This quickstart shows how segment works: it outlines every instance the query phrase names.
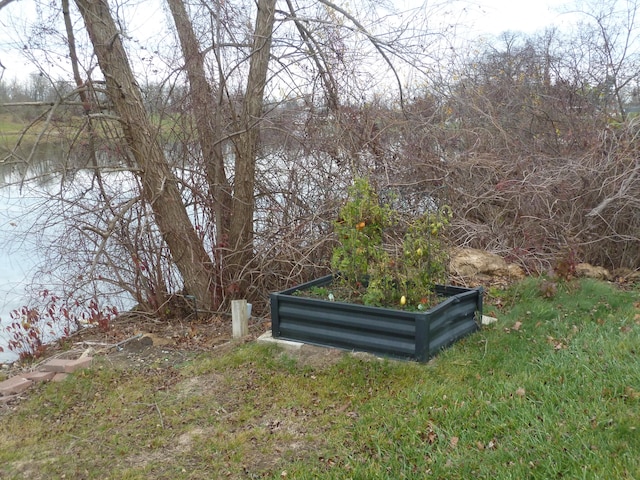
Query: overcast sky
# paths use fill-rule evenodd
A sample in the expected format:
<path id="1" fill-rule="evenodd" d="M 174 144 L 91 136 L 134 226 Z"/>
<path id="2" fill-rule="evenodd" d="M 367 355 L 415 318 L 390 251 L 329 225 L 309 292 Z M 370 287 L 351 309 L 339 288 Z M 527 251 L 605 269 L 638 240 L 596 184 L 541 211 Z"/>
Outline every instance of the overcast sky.
<path id="1" fill-rule="evenodd" d="M 471 35 L 495 35 L 507 30 L 531 33 L 553 24 L 561 26 L 568 23 L 572 20 L 571 16 L 558 13 L 569 0 L 460 0 L 451 3 L 464 12 L 459 18 L 452 19 L 452 21 L 462 21 L 470 27 Z M 18 21 L 23 11 L 33 12 L 34 1 L 29 0 L 16 0 L 0 11 L 0 61 L 5 67 L 4 73 L 0 67 L 0 74 L 5 81 L 26 76 L 34 70 L 19 54 L 13 39 L 9 37 L 12 25 Z M 159 4 L 151 0 L 138 1 L 138 11 L 136 17 L 144 18 L 144 25 L 153 25 L 157 29 L 158 23 L 165 21 L 165 14 Z M 395 0 L 400 9 L 402 3 L 409 6 L 424 5 L 430 6 L 442 0 Z M 154 20 L 149 19 L 151 13 L 155 13 Z M 144 10 L 143 14 L 138 13 L 140 9 Z"/>
<path id="2" fill-rule="evenodd" d="M 470 5 L 470 10 L 475 12 L 474 18 L 478 29 L 492 34 L 496 34 L 508 30 L 530 33 L 553 24 L 560 25 L 570 22 L 570 17 L 559 13 L 563 5 L 567 4 L 567 0 L 476 0 L 477 7 Z"/>

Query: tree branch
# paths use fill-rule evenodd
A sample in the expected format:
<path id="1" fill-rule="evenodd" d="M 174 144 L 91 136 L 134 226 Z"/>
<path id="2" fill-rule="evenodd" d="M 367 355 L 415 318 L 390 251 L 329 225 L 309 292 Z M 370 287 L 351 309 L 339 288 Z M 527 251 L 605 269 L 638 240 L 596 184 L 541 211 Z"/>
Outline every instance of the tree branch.
<path id="1" fill-rule="evenodd" d="M 352 15 L 342 8 L 327 0 L 319 0 L 320 3 L 340 13 L 348 19 L 357 27 L 359 32 L 365 35 L 374 46 L 384 60 L 392 71 L 397 81 L 401 107 L 404 109 L 404 97 L 402 83 L 400 78 L 393 64 L 382 47 L 383 43 L 376 37 L 368 32 L 366 28 Z"/>
<path id="2" fill-rule="evenodd" d="M 8 5 L 14 1 L 15 0 L 0 0 L 0 10 Z"/>

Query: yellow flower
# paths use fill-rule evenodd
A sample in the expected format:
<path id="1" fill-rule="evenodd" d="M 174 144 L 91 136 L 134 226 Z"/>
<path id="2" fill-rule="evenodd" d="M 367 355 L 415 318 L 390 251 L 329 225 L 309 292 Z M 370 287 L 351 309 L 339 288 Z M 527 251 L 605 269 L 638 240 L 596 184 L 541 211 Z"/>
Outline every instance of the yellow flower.
<path id="1" fill-rule="evenodd" d="M 400 305 L 404 306 L 406 303 L 406 297 L 403 295 L 400 300 Z"/>
<path id="2" fill-rule="evenodd" d="M 363 230 L 366 225 L 367 224 L 363 221 L 361 222 L 360 222 L 356 225 L 356 229 L 359 230 Z"/>

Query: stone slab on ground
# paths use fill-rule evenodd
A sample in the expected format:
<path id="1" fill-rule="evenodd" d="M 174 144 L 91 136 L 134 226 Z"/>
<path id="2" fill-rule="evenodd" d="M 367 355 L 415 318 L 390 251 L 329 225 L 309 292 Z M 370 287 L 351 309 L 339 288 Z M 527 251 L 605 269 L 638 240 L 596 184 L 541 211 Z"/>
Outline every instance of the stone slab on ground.
<path id="1" fill-rule="evenodd" d="M 69 361 L 64 359 L 52 359 L 44 363 L 41 367 L 43 371 L 52 372 L 64 372 L 65 367 Z"/>
<path id="2" fill-rule="evenodd" d="M 260 343 L 271 344 L 276 344 L 286 349 L 293 350 L 299 350 L 303 347 L 304 343 L 287 340 L 272 337 L 272 331 L 270 330 L 259 336 L 256 342 Z"/>
<path id="3" fill-rule="evenodd" d="M 89 356 L 73 360 L 65 359 L 51 359 L 41 366 L 43 371 L 61 373 L 72 373 L 77 370 L 83 368 L 88 368 L 91 364 L 93 358 Z"/>
<path id="4" fill-rule="evenodd" d="M 5 396 L 16 394 L 20 393 L 28 389 L 33 383 L 31 380 L 26 379 L 21 376 L 14 376 L 0 383 L 0 395 Z"/>
<path id="5" fill-rule="evenodd" d="M 60 382 L 66 379 L 69 375 L 68 373 L 55 373 L 55 374 L 51 381 L 54 382 Z"/>
<path id="6" fill-rule="evenodd" d="M 55 382 L 61 382 L 73 372 L 79 369 L 91 367 L 92 357 L 86 354 L 77 359 L 51 359 L 42 365 L 39 370 L 19 373 L 1 382 L 0 383 L 0 405 L 8 404 L 11 400 L 19 398 L 21 393 L 26 391 L 36 382 L 50 381 Z"/>
<path id="7" fill-rule="evenodd" d="M 51 380 L 55 376 L 55 372 L 39 371 L 30 372 L 24 373 L 20 375 L 24 378 L 30 380 L 34 382 L 47 381 Z"/>
<path id="8" fill-rule="evenodd" d="M 355 351 L 327 346 L 323 346 L 288 340 L 277 338 L 273 338 L 271 329 L 262 334 L 257 340 L 258 343 L 271 344 L 277 345 L 288 351 L 288 354 L 293 355 L 300 360 L 303 364 L 315 366 L 324 366 L 336 363 L 345 354 L 351 355 L 357 358 L 368 360 L 381 360 L 396 361 L 393 359 L 387 358 L 366 352 Z"/>
<path id="9" fill-rule="evenodd" d="M 482 314 L 482 319 L 481 321 L 482 325 L 489 325 L 497 322 L 498 320 L 497 318 L 489 316 L 483 315 Z"/>

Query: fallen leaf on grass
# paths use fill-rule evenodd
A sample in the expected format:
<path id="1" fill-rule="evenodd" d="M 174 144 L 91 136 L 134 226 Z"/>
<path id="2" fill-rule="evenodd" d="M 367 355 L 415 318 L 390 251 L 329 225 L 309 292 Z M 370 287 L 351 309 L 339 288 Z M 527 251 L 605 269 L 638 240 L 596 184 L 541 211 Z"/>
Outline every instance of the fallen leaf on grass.
<path id="1" fill-rule="evenodd" d="M 626 387 L 625 392 L 625 393 L 627 397 L 635 400 L 636 399 L 640 399 L 640 392 L 636 391 L 631 387 Z"/>
<path id="2" fill-rule="evenodd" d="M 522 322 L 519 321 L 515 321 L 517 322 L 513 325 L 512 330 L 517 331 L 519 331 L 522 325 Z"/>
<path id="3" fill-rule="evenodd" d="M 459 438 L 456 436 L 455 436 L 450 439 L 450 444 L 451 448 L 456 448 L 457 444 L 458 444 Z"/>
<path id="4" fill-rule="evenodd" d="M 486 444 L 486 445 L 479 441 L 476 443 L 478 449 L 482 451 L 485 450 L 493 450 L 497 448 L 497 440 L 495 437 L 491 440 L 490 440 L 488 444 Z"/>
<path id="5" fill-rule="evenodd" d="M 547 343 L 553 345 L 554 349 L 554 350 L 558 351 L 559 350 L 568 348 L 566 344 L 559 340 L 551 336 L 547 336 Z"/>
<path id="6" fill-rule="evenodd" d="M 526 393 L 525 389 L 521 387 L 516 390 L 516 395 L 520 397 L 524 397 Z"/>
<path id="7" fill-rule="evenodd" d="M 432 425 L 430 423 L 427 427 L 427 431 L 425 432 L 420 432 L 419 436 L 422 440 L 427 442 L 429 445 L 433 445 L 438 439 L 438 435 L 437 434 L 433 429 Z"/>

